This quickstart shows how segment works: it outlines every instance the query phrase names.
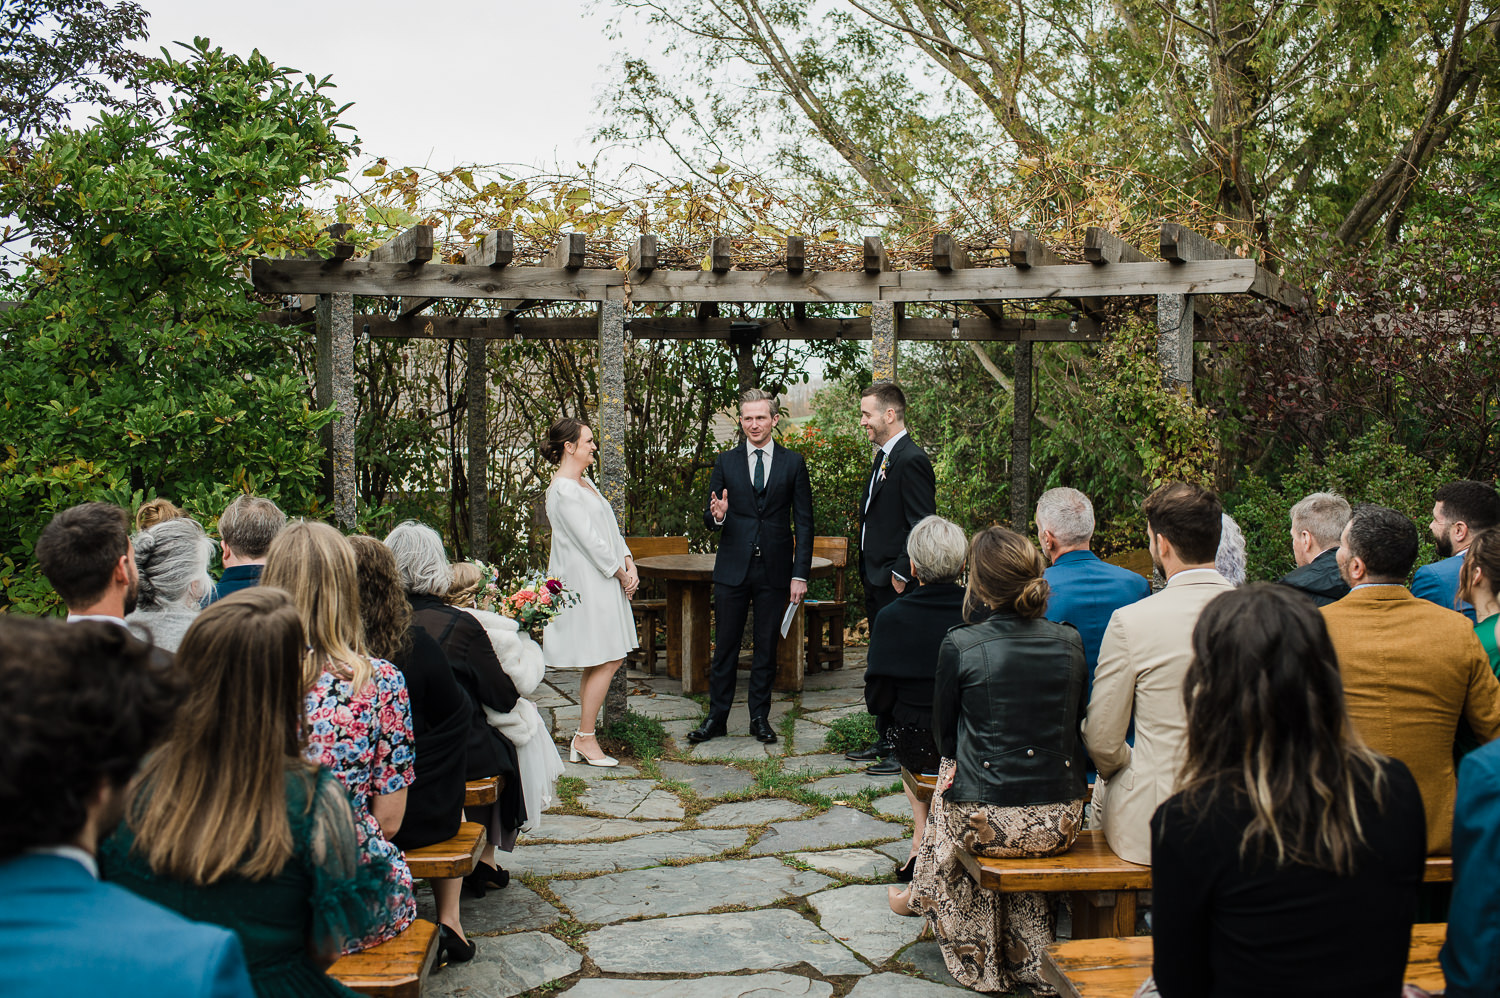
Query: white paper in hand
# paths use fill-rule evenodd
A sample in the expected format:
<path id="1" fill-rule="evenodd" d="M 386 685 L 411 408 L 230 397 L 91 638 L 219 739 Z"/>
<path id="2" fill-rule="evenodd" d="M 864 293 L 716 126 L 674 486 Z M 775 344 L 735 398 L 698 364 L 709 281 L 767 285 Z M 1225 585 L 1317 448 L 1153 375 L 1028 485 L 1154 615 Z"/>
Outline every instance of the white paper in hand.
<path id="1" fill-rule="evenodd" d="M 783 616 L 781 624 L 780 633 L 782 638 L 786 638 L 789 632 L 797 612 L 800 604 L 796 602 L 790 602 Z"/>

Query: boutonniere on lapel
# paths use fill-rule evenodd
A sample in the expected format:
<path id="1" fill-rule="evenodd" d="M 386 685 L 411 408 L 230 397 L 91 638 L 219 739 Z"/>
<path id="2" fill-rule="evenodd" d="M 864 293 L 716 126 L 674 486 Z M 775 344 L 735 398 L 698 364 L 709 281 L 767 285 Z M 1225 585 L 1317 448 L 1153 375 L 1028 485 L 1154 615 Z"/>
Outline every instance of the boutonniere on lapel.
<path id="1" fill-rule="evenodd" d="M 883 456 L 877 477 L 878 481 L 883 482 L 886 478 L 886 471 L 889 461 L 889 454 Z"/>

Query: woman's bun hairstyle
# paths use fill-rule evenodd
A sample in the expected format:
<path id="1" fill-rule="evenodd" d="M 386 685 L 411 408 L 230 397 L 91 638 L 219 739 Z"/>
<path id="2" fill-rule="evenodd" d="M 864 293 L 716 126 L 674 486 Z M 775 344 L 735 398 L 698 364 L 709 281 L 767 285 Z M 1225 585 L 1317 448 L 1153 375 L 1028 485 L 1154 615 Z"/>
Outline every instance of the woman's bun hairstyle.
<path id="1" fill-rule="evenodd" d="M 1044 616 L 1051 590 L 1044 578 L 1045 564 L 1040 553 L 1028 538 L 1006 528 L 993 526 L 978 532 L 971 541 L 969 556 L 969 579 L 966 606 L 981 604 L 993 610 L 1013 612 L 1022 617 L 1034 619 Z"/>
<path id="2" fill-rule="evenodd" d="M 552 465 L 558 465 L 565 453 L 565 443 L 577 443 L 586 424 L 581 420 L 571 417 L 564 417 L 553 424 L 548 432 L 547 439 L 540 448 L 541 456 Z"/>

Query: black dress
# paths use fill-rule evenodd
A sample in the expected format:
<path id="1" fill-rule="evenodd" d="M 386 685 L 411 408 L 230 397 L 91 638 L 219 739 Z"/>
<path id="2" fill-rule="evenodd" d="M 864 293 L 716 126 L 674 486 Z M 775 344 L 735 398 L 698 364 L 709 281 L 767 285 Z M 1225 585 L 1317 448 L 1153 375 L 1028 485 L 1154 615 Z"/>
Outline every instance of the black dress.
<path id="1" fill-rule="evenodd" d="M 416 779 L 409 789 L 406 808 L 398 834 L 391 840 L 405 851 L 452 839 L 459 829 L 465 794 L 467 748 L 472 710 L 469 699 L 459 685 L 439 644 L 416 624 L 411 625 L 411 649 L 391 659 L 406 679 L 413 722 Z"/>
<path id="2" fill-rule="evenodd" d="M 466 779 L 480 779 L 500 775 L 505 781 L 488 822 L 490 841 L 507 851 L 513 845 L 517 831 L 527 818 L 515 749 L 503 735 L 487 723 L 484 707 L 503 713 L 512 711 L 520 695 L 496 657 L 484 628 L 474 617 L 428 594 L 409 593 L 414 624 L 427 632 L 442 648 L 456 679 L 471 701 L 467 746 Z"/>
<path id="3" fill-rule="evenodd" d="M 894 743 L 899 762 L 912 773 L 936 773 L 939 756 L 932 738 L 934 677 L 939 648 L 948 630 L 963 623 L 964 588 L 952 582 L 926 584 L 913 589 L 877 614 L 871 633 L 867 658 L 865 697 L 869 713 L 891 719 L 888 733 Z"/>
<path id="4" fill-rule="evenodd" d="M 1154 977 L 1162 998 L 1260 998 L 1272 994 L 1289 998 L 1400 998 L 1426 852 L 1425 817 L 1417 785 L 1404 763 L 1387 758 L 1383 809 L 1366 792 L 1356 802 L 1365 838 L 1354 875 L 1346 877 L 1304 866 L 1275 867 L 1274 857 L 1240 856 L 1241 836 L 1253 816 L 1248 800 L 1219 797 L 1211 808 L 1194 807 L 1180 792 L 1161 805 L 1152 819 Z"/>

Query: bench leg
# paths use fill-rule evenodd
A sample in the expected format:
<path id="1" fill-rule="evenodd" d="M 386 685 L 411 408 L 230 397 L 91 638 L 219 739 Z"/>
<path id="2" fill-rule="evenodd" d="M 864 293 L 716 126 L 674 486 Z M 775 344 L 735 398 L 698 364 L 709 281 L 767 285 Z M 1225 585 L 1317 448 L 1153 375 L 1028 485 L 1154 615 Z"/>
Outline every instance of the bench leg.
<path id="1" fill-rule="evenodd" d="M 1108 891 L 1072 892 L 1072 938 L 1079 939 L 1130 936 L 1135 934 L 1136 910 L 1137 904 L 1135 891 Z"/>

